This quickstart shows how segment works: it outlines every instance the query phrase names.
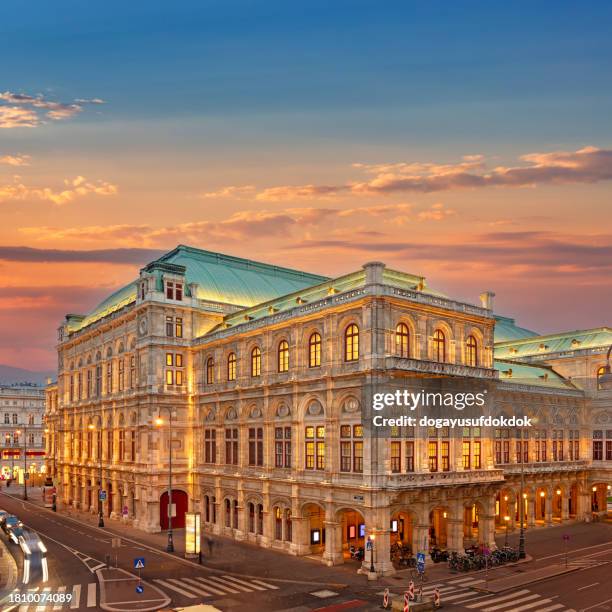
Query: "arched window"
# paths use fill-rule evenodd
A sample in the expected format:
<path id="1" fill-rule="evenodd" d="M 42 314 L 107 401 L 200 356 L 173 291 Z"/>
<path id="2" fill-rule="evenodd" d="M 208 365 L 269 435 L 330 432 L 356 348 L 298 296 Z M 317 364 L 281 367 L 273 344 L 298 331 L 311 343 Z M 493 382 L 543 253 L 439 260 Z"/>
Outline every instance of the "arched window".
<path id="1" fill-rule="evenodd" d="M 318 332 L 314 332 L 309 339 L 309 367 L 319 367 L 321 364 L 321 337 Z"/>
<path id="2" fill-rule="evenodd" d="M 214 382 L 214 361 L 212 357 L 207 358 L 206 367 L 206 383 L 209 384 L 213 384 Z"/>
<path id="3" fill-rule="evenodd" d="M 254 347 L 251 352 L 251 377 L 257 377 L 261 375 L 261 351 L 258 347 Z"/>
<path id="4" fill-rule="evenodd" d="M 467 337 L 466 346 L 466 365 L 476 367 L 478 362 L 478 350 L 476 338 L 472 335 Z"/>
<path id="5" fill-rule="evenodd" d="M 395 341 L 396 347 L 396 355 L 402 357 L 410 357 L 410 348 L 409 343 L 410 339 L 408 326 L 404 323 L 399 323 L 396 327 Z"/>
<path id="6" fill-rule="evenodd" d="M 434 333 L 433 338 L 433 360 L 440 362 L 444 362 L 446 359 L 446 341 L 445 334 L 441 330 L 437 329 Z"/>
<path id="7" fill-rule="evenodd" d="M 284 340 L 280 342 L 278 350 L 278 372 L 287 372 L 289 369 L 289 347 L 288 342 Z"/>
<path id="8" fill-rule="evenodd" d="M 291 542 L 292 540 L 292 529 L 291 510 L 286 508 L 285 513 L 285 529 L 284 540 Z"/>
<path id="9" fill-rule="evenodd" d="M 596 375 L 597 383 L 597 389 L 602 391 L 601 378 L 606 372 L 606 366 L 602 366 L 597 369 Z"/>
<path id="10" fill-rule="evenodd" d="M 237 360 L 236 358 L 236 354 L 232 352 L 229 355 L 227 361 L 227 377 L 228 381 L 236 381 L 236 364 Z"/>
<path id="11" fill-rule="evenodd" d="M 345 361 L 356 361 L 359 357 L 359 330 L 356 324 L 351 324 L 346 328 L 345 335 Z"/>

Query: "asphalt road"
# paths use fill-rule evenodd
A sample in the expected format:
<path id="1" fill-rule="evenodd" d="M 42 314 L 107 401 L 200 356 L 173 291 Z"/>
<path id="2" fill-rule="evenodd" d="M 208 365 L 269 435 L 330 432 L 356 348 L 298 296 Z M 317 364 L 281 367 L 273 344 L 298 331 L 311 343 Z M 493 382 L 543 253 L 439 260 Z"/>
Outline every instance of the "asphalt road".
<path id="1" fill-rule="evenodd" d="M 50 577 L 48 584 L 38 586 L 40 592 L 44 589 L 74 594 L 73 601 L 61 607 L 43 609 L 99 609 L 101 593 L 96 574 L 91 572 L 104 563 L 107 553 L 116 554 L 118 567 L 134 575 L 134 558 L 145 557 L 145 568 L 140 572 L 145 585 L 144 594 L 130 594 L 133 603 L 152 592 L 147 585 L 154 586 L 171 599 L 170 608 L 206 602 L 225 610 L 263 611 L 288 610 L 292 611 L 353 609 L 372 610 L 380 608 L 383 583 L 367 583 L 350 564 L 330 569 L 315 561 L 275 554 L 276 568 L 259 563 L 232 563 L 235 554 L 248 555 L 253 549 L 247 545 L 226 545 L 224 552 L 229 561 L 202 567 L 166 553 L 138 539 L 138 531 L 121 539 L 121 548 L 111 549 L 112 521 L 103 530 L 1 493 L 0 507 L 18 515 L 26 525 L 39 533 L 47 545 Z M 565 612 L 569 610 L 603 612 L 612 608 L 612 524 L 578 524 L 527 531 L 527 552 L 537 560 L 519 571 L 565 562 L 563 533 L 570 536 L 567 546 L 569 561 L 581 567 L 577 571 L 541 582 L 529 583 L 498 594 L 484 594 L 476 590 L 483 580 L 482 574 L 448 574 L 442 567 L 432 570 L 424 592 L 431 593 L 435 585 L 439 585 L 445 610 L 477 612 Z M 393 592 L 402 594 L 407 578 L 386 580 Z M 122 609 L 135 611 L 136 605 L 127 600 Z M 514 545 L 519 534 L 511 534 L 509 540 Z M 12 547 L 18 560 L 21 554 L 17 547 Z M 22 592 L 37 586 L 19 587 Z M 5 603 L 2 609 L 7 611 L 11 606 Z M 503 545 L 503 533 L 497 543 Z"/>

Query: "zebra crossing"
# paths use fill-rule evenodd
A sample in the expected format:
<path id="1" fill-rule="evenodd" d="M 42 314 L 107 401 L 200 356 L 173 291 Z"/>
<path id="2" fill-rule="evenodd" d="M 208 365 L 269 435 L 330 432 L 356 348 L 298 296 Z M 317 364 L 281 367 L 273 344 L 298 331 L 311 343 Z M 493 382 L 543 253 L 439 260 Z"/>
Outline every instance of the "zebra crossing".
<path id="1" fill-rule="evenodd" d="M 465 578 L 458 578 L 435 584 L 426 584 L 423 588 L 423 594 L 432 596 L 437 587 L 440 593 L 442 606 L 451 609 L 459 608 L 474 612 L 576 612 L 557 601 L 558 596 L 547 597 L 534 593 L 527 589 L 516 590 L 511 593 L 487 594 L 477 591 L 473 587 L 485 582 L 485 579 Z"/>
<path id="2" fill-rule="evenodd" d="M 4 598 L 2 608 L 3 612 L 15 611 L 22 612 L 44 612 L 73 609 L 78 610 L 97 607 L 97 582 L 92 582 L 85 584 L 49 586 L 41 588 L 15 589 Z M 24 597 L 33 599 L 33 603 L 20 603 Z"/>
<path id="3" fill-rule="evenodd" d="M 278 590 L 280 587 L 258 579 L 242 579 L 229 575 L 209 575 L 205 577 L 196 576 L 179 578 L 152 579 L 152 582 L 172 596 L 180 595 L 189 599 L 197 599 L 246 593 L 253 593 L 271 590 Z"/>

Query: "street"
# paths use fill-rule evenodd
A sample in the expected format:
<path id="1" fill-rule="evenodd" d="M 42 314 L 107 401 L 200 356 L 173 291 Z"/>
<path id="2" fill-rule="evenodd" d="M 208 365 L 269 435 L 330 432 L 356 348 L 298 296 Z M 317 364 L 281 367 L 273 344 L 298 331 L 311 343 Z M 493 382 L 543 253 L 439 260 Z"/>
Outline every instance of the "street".
<path id="1" fill-rule="evenodd" d="M 0 494 L 0 507 L 17 515 L 27 526 L 40 534 L 48 549 L 49 582 L 38 585 L 18 585 L 15 590 L 22 593 L 38 588 L 37 593 L 71 593 L 72 601 L 62 604 L 20 606 L 8 596 L 3 603 L 3 610 L 98 609 L 129 610 L 169 609 L 205 602 L 224 610 L 266 610 L 291 611 L 355 609 L 372 610 L 380 608 L 384 587 L 401 598 L 410 578 L 405 570 L 371 583 L 357 573 L 358 564 L 351 563 L 329 568 L 316 559 L 294 557 L 235 542 L 219 543 L 217 552 L 201 565 L 163 551 L 163 534 L 144 534 L 109 519 L 104 530 L 95 526 L 95 517 L 80 515 L 69 516 L 66 509 L 54 513 L 37 505 L 36 499 L 26 502 L 20 499 L 18 490 Z M 527 552 L 534 559 L 528 563 L 493 569 L 487 572 L 451 573 L 444 563 L 432 564 L 428 555 L 424 595 L 431 595 L 435 587 L 440 590 L 444 609 L 478 612 L 548 612 L 612 610 L 612 592 L 609 581 L 612 558 L 612 525 L 604 522 L 592 524 L 579 523 L 527 531 Z M 552 568 L 565 572 L 535 583 L 537 573 Z M 489 591 L 505 580 L 515 585 L 496 592 Z M 20 550 L 7 543 L 19 564 Z M 104 570 L 108 554 L 115 570 Z M 136 559 L 143 559 L 144 568 L 139 570 L 134 567 Z M 120 548 L 112 548 L 114 537 L 121 537 Z M 509 536 L 510 545 L 516 545 L 517 533 Z M 497 544 L 503 545 L 504 535 L 500 533 Z M 568 561 L 565 568 L 565 545 Z"/>

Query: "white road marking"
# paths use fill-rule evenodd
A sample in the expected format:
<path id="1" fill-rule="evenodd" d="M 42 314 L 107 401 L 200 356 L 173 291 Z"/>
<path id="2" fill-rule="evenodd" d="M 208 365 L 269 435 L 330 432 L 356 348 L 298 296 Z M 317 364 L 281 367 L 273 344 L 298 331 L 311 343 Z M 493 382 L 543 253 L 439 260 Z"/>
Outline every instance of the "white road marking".
<path id="1" fill-rule="evenodd" d="M 216 580 L 229 585 L 230 587 L 239 589 L 244 592 L 253 592 L 254 588 L 252 587 L 248 587 L 241 584 L 236 584 L 229 580 L 225 578 L 221 577 L 216 577 Z"/>
<path id="2" fill-rule="evenodd" d="M 532 609 L 537 606 L 538 612 L 541 612 L 541 608 L 540 606 L 544 604 L 550 603 L 553 601 L 550 599 L 541 599 L 537 601 L 527 605 L 516 608 L 512 608 L 512 612 L 522 612 L 527 610 Z M 564 607 L 560 604 L 554 604 L 560 607 Z"/>
<path id="3" fill-rule="evenodd" d="M 278 586 L 270 584 L 258 579 L 251 579 L 251 582 L 264 586 L 270 589 L 278 590 L 279 588 Z"/>
<path id="4" fill-rule="evenodd" d="M 80 604 L 81 587 L 80 583 L 73 586 L 72 596 L 73 595 L 72 599 L 70 603 L 70 609 L 78 609 Z"/>
<path id="5" fill-rule="evenodd" d="M 44 612 L 46 608 L 46 604 L 43 604 L 36 607 L 36 612 Z M 42 589 L 42 594 L 51 592 L 51 587 L 46 587 Z"/>
<path id="6" fill-rule="evenodd" d="M 88 585 L 87 596 L 87 607 L 96 607 L 96 583 L 89 583 Z"/>
<path id="7" fill-rule="evenodd" d="M 196 592 L 204 596 L 208 597 L 212 596 L 210 592 L 202 588 L 200 584 L 194 580 L 189 578 L 182 578 L 183 581 L 188 583 L 188 588 L 190 588 Z M 194 585 L 193 587 L 189 585 Z"/>
<path id="8" fill-rule="evenodd" d="M 266 590 L 263 586 L 256 585 L 250 582 L 245 582 L 238 579 L 234 577 L 228 575 L 224 575 L 223 578 L 239 584 L 245 584 L 260 591 L 264 591 Z"/>
<path id="9" fill-rule="evenodd" d="M 241 592 L 228 586 L 220 579 L 216 577 L 211 576 L 207 579 L 210 581 L 214 581 L 212 582 L 217 585 L 218 588 L 222 588 L 227 592 L 231 592 L 229 593 L 237 594 Z"/>
<path id="10" fill-rule="evenodd" d="M 210 591 L 216 594 L 221 595 L 227 595 L 227 591 L 220 590 L 220 586 L 218 584 L 212 585 L 203 577 L 194 577 L 194 579 L 201 583 Z"/>
<path id="11" fill-rule="evenodd" d="M 551 612 L 554 610 L 558 610 L 564 606 L 561 604 L 556 604 L 552 606 L 551 606 L 541 609 L 538 610 L 538 612 Z M 565 612 L 574 612 L 569 610 L 568 610 Z"/>
<path id="12" fill-rule="evenodd" d="M 579 591 L 601 584 L 598 582 L 591 584 L 581 587 L 580 587 L 576 590 Z"/>
<path id="13" fill-rule="evenodd" d="M 515 611 L 519 608 L 514 607 L 518 604 L 526 602 L 535 599 L 539 599 L 541 595 L 535 594 L 524 596 L 519 599 L 515 599 L 511 601 L 502 603 L 501 604 L 485 608 L 483 608 L 483 612 L 491 612 L 512 606 L 511 610 Z M 493 600 L 487 603 L 497 603 Z"/>
<path id="14" fill-rule="evenodd" d="M 520 590 L 520 591 L 496 598 L 495 601 L 503 601 L 503 600 L 529 593 L 529 590 Z M 484 602 L 482 601 L 477 603 L 466 606 L 471 609 L 474 608 L 479 608 L 486 605 L 491 602 Z"/>
<path id="15" fill-rule="evenodd" d="M 154 579 L 153 582 L 159 584 L 165 588 L 167 588 L 177 592 L 180 594 L 185 596 L 189 598 L 195 598 L 198 596 L 190 592 L 185 590 L 168 582 L 168 581 L 160 579 Z"/>

